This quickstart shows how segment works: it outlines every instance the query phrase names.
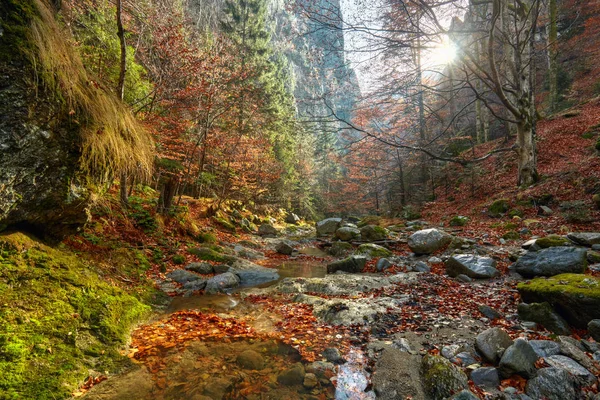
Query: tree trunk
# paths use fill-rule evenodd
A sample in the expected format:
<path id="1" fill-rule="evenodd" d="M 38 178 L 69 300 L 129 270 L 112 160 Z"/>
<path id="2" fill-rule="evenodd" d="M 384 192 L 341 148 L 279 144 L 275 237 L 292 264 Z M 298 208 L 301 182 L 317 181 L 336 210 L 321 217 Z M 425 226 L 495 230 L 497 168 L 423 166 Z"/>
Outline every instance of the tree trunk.
<path id="1" fill-rule="evenodd" d="M 535 183 L 538 179 L 536 150 L 534 134 L 531 124 L 519 123 L 517 126 L 517 143 L 518 165 L 518 186 L 529 186 Z"/>
<path id="2" fill-rule="evenodd" d="M 126 44 L 124 34 L 124 30 L 122 22 L 122 4 L 121 0 L 116 0 L 116 13 L 117 33 L 120 45 L 120 67 L 118 83 L 116 89 L 117 95 L 122 101 L 124 98 L 124 87 L 126 72 Z M 123 205 L 128 204 L 127 177 L 127 173 L 123 171 L 120 175 L 120 200 Z"/>
<path id="3" fill-rule="evenodd" d="M 157 211 L 159 214 L 166 215 L 171 209 L 173 205 L 173 201 L 177 192 L 178 184 L 177 178 L 173 177 L 169 177 L 162 187 L 158 202 Z"/>
<path id="4" fill-rule="evenodd" d="M 557 45 L 558 38 L 557 33 L 557 0 L 549 0 L 549 21 L 547 29 L 548 33 L 548 58 L 549 68 L 548 72 L 549 86 L 550 112 L 555 111 L 558 103 L 558 76 L 557 53 L 558 46 Z"/>

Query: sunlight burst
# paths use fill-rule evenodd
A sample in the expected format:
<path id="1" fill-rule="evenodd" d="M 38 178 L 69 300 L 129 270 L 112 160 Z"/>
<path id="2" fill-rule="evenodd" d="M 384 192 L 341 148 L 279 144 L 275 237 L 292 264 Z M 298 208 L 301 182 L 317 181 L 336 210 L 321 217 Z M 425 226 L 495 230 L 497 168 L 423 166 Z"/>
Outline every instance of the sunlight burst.
<path id="1" fill-rule="evenodd" d="M 436 47 L 432 51 L 432 57 L 435 63 L 440 64 L 446 65 L 452 63 L 456 59 L 457 55 L 457 51 L 456 47 L 453 43 L 446 39 L 443 43 Z"/>

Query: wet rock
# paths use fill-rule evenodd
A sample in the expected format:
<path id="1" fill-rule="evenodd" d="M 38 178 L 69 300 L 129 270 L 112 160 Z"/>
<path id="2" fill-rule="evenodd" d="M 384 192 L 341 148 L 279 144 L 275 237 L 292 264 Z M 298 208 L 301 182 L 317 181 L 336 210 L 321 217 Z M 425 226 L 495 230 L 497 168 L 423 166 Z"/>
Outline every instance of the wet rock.
<path id="1" fill-rule="evenodd" d="M 183 284 L 193 281 L 202 279 L 201 277 L 191 272 L 185 270 L 179 269 L 177 269 L 167 274 L 166 277 L 178 283 Z"/>
<path id="2" fill-rule="evenodd" d="M 500 357 L 505 350 L 513 344 L 513 342 L 505 331 L 497 327 L 495 328 L 491 328 L 481 333 L 476 337 L 475 344 L 477 350 L 483 357 L 487 361 L 495 365 L 500 359 Z"/>
<path id="3" fill-rule="evenodd" d="M 253 350 L 245 350 L 237 356 L 236 363 L 240 366 L 245 369 L 256 370 L 260 370 L 264 368 L 264 360 L 263 356 L 259 353 Z"/>
<path id="4" fill-rule="evenodd" d="M 357 239 L 360 237 L 361 233 L 357 228 L 349 227 L 339 227 L 335 232 L 335 237 L 342 241 L 349 241 Z"/>
<path id="5" fill-rule="evenodd" d="M 557 368 L 562 369 L 566 371 L 571 375 L 575 377 L 579 383 L 585 386 L 591 385 L 597 381 L 596 377 L 589 371 L 580 364 L 568 357 L 561 355 L 552 355 L 543 359 L 551 366 Z"/>
<path id="6" fill-rule="evenodd" d="M 369 243 L 367 244 L 363 244 L 359 246 L 357 250 L 357 254 L 361 254 L 370 257 L 389 257 L 393 255 L 391 251 L 384 247 L 376 244 Z"/>
<path id="7" fill-rule="evenodd" d="M 290 386 L 303 384 L 306 372 L 302 363 L 296 363 L 296 364 L 290 368 L 281 373 L 277 378 L 277 381 L 281 384 Z"/>
<path id="8" fill-rule="evenodd" d="M 586 250 L 581 248 L 560 246 L 558 247 L 552 247 L 535 252 L 529 252 L 518 259 L 514 266 L 515 271 L 524 277 L 529 278 L 539 276 L 552 276 L 565 273 L 583 273 L 587 266 L 587 257 Z"/>
<path id="9" fill-rule="evenodd" d="M 310 389 L 314 388 L 319 385 L 319 381 L 316 375 L 312 373 L 306 373 L 304 377 L 303 384 L 304 388 Z"/>
<path id="10" fill-rule="evenodd" d="M 478 400 L 479 398 L 469 390 L 463 390 L 449 398 L 449 400 Z"/>
<path id="11" fill-rule="evenodd" d="M 201 274 L 210 274 L 214 273 L 213 267 L 211 264 L 203 262 L 195 262 L 188 264 L 185 268 L 186 270 Z"/>
<path id="12" fill-rule="evenodd" d="M 380 258 L 377 262 L 376 267 L 376 269 L 378 272 L 382 272 L 391 267 L 392 264 L 391 263 L 387 258 Z"/>
<path id="13" fill-rule="evenodd" d="M 225 395 L 229 393 L 233 387 L 233 383 L 229 379 L 217 377 L 214 377 L 209 380 L 204 388 L 203 393 L 208 396 L 214 400 L 221 400 Z"/>
<path id="14" fill-rule="evenodd" d="M 457 392 L 468 388 L 468 380 L 465 374 L 448 360 L 440 356 L 435 356 L 427 355 L 423 358 L 421 367 L 422 371 L 423 383 L 426 394 L 433 400 L 438 400 L 447 399 Z"/>
<path id="15" fill-rule="evenodd" d="M 294 251 L 294 249 L 289 243 L 285 241 L 281 241 L 278 245 L 277 243 L 276 249 L 277 253 L 279 253 L 285 255 L 292 255 Z"/>
<path id="16" fill-rule="evenodd" d="M 490 319 L 492 320 L 497 319 L 502 317 L 502 314 L 498 312 L 498 311 L 491 307 L 486 305 L 480 305 L 479 304 L 478 309 L 485 317 Z"/>
<path id="17" fill-rule="evenodd" d="M 420 261 L 416 263 L 412 266 L 412 267 L 415 272 L 425 273 L 429 273 L 431 271 L 431 267 L 424 262 Z"/>
<path id="18" fill-rule="evenodd" d="M 417 254 L 430 254 L 445 247 L 451 243 L 452 237 L 446 233 L 433 228 L 418 231 L 411 235 L 408 240 L 408 245 L 411 250 L 412 251 Z"/>
<path id="19" fill-rule="evenodd" d="M 345 362 L 345 360 L 340 351 L 336 348 L 330 347 L 332 348 L 328 348 L 323 351 L 322 356 L 329 362 L 336 364 L 340 364 Z"/>
<path id="20" fill-rule="evenodd" d="M 404 399 L 425 400 L 424 390 L 421 383 L 419 357 L 385 345 L 375 365 L 375 370 L 371 379 L 374 391 L 377 395 L 377 399 L 386 400 Z"/>
<path id="21" fill-rule="evenodd" d="M 277 236 L 278 232 L 278 231 L 273 225 L 264 223 L 266 224 L 261 224 L 258 230 L 258 234 L 259 236 L 268 237 L 273 237 Z"/>
<path id="22" fill-rule="evenodd" d="M 524 302 L 531 303 L 539 303 L 546 302 L 550 303 L 559 314 L 573 326 L 580 328 L 585 329 L 590 321 L 594 319 L 600 319 L 600 279 L 595 277 L 581 274 L 562 274 L 546 279 L 542 278 L 538 278 L 528 282 L 520 283 L 517 288 Z"/>
<path id="23" fill-rule="evenodd" d="M 361 239 L 365 241 L 371 241 L 369 242 L 384 240 L 388 237 L 388 233 L 385 228 L 380 227 L 375 225 L 366 225 L 360 229 Z"/>
<path id="24" fill-rule="evenodd" d="M 314 374 L 320 379 L 328 379 L 335 374 L 336 367 L 333 363 L 329 362 L 320 361 L 316 361 L 306 366 L 306 372 Z"/>
<path id="25" fill-rule="evenodd" d="M 197 291 L 204 290 L 206 286 L 207 282 L 207 281 L 203 279 L 201 279 L 197 280 L 189 281 L 184 284 L 183 284 L 182 288 L 187 291 Z"/>
<path id="26" fill-rule="evenodd" d="M 553 341 L 547 340 L 532 340 L 528 342 L 532 347 L 538 356 L 545 358 L 554 355 L 560 354 L 560 347 L 559 343 Z"/>
<path id="27" fill-rule="evenodd" d="M 481 387 L 490 388 L 497 388 L 500 384 L 500 379 L 497 368 L 491 367 L 482 367 L 476 369 L 471 372 L 470 378 L 474 384 Z"/>
<path id="28" fill-rule="evenodd" d="M 336 261 L 327 265 L 327 273 L 332 274 L 338 271 L 341 271 L 353 273 L 360 273 L 364 268 L 366 264 L 367 259 L 363 256 L 352 256 L 342 260 Z"/>
<path id="29" fill-rule="evenodd" d="M 588 324 L 587 329 L 588 327 L 588 332 L 593 339 L 597 342 L 600 342 L 600 319 L 592 319 Z"/>
<path id="30" fill-rule="evenodd" d="M 454 277 L 463 274 L 475 279 L 487 279 L 500 275 L 499 271 L 495 268 L 496 262 L 494 259 L 470 254 L 463 254 L 450 257 L 445 264 L 446 272 L 449 276 Z"/>
<path id="31" fill-rule="evenodd" d="M 543 303 L 530 303 L 532 304 L 520 303 L 518 306 L 518 310 L 519 318 L 525 321 L 532 321 L 540 324 L 553 333 L 560 335 L 571 335 L 571 330 L 568 324 L 561 316 L 557 314 L 549 303 L 545 302 Z"/>
<path id="32" fill-rule="evenodd" d="M 552 367 L 540 369 L 535 376 L 527 382 L 526 393 L 534 399 L 560 400 L 571 399 L 575 399 L 578 397 L 576 388 L 577 384 L 574 378 L 566 370 Z"/>
<path id="33" fill-rule="evenodd" d="M 288 213 L 286 216 L 285 221 L 286 223 L 291 224 L 297 225 L 300 221 L 300 217 L 294 213 Z"/>
<path id="34" fill-rule="evenodd" d="M 329 249 L 329 254 L 330 254 L 337 257 L 338 256 L 343 256 L 348 254 L 353 250 L 353 246 L 349 243 L 343 242 L 334 242 Z"/>
<path id="35" fill-rule="evenodd" d="M 263 267 L 247 260 L 239 258 L 234 258 L 230 265 L 229 272 L 234 273 L 240 280 L 240 286 L 256 286 L 261 284 L 279 279 L 279 275 L 275 269 Z"/>
<path id="36" fill-rule="evenodd" d="M 478 363 L 471 353 L 467 352 L 460 352 L 454 357 L 449 361 L 453 362 L 455 364 L 462 366 L 469 366 Z"/>
<path id="37" fill-rule="evenodd" d="M 316 226 L 317 236 L 321 236 L 335 233 L 339 227 L 342 221 L 341 218 L 329 218 L 324 220 L 317 222 Z"/>
<path id="38" fill-rule="evenodd" d="M 597 244 L 600 244 L 600 233 L 596 232 L 584 232 L 580 233 L 569 233 L 567 236 L 569 239 L 578 244 L 590 247 Z"/>
<path id="39" fill-rule="evenodd" d="M 499 366 L 499 372 L 502 377 L 507 378 L 514 374 L 529 378 L 535 374 L 536 370 L 535 364 L 538 359 L 537 355 L 529 343 L 525 339 L 519 338 L 514 341 L 514 344 L 506 349 L 501 358 Z"/>
<path id="40" fill-rule="evenodd" d="M 240 285 L 240 280 L 238 276 L 230 272 L 227 272 L 222 274 L 215 276 L 207 281 L 205 290 L 207 294 L 212 294 L 226 291 L 232 289 Z"/>
<path id="41" fill-rule="evenodd" d="M 346 295 L 355 295 L 359 293 L 372 291 L 378 289 L 392 286 L 391 277 L 376 276 L 368 275 L 334 274 L 319 278 L 286 278 L 277 284 L 262 291 L 266 293 L 274 292 L 279 293 L 315 293 L 333 296 Z"/>

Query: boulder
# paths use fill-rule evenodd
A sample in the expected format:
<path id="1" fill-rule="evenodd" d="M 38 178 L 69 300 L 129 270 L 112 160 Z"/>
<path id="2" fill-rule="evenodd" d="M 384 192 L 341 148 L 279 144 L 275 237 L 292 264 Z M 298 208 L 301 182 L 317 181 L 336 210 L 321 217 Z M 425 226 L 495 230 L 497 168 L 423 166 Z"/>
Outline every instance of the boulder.
<path id="1" fill-rule="evenodd" d="M 359 254 L 365 255 L 369 257 L 388 257 L 392 256 L 392 252 L 386 248 L 372 243 L 366 243 L 368 244 L 363 244 L 359 246 L 356 253 Z"/>
<path id="2" fill-rule="evenodd" d="M 245 258 L 251 260 L 263 259 L 265 257 L 263 253 L 254 249 L 250 249 L 238 244 L 234 248 L 234 250 L 239 257 Z"/>
<path id="3" fill-rule="evenodd" d="M 342 222 L 341 218 L 328 218 L 317 222 L 316 226 L 317 236 L 320 236 L 332 234 L 336 232 Z"/>
<path id="4" fill-rule="evenodd" d="M 290 255 L 294 252 L 294 248 L 287 242 L 285 241 L 280 241 L 276 246 L 276 252 L 284 255 Z"/>
<path id="5" fill-rule="evenodd" d="M 574 344 L 567 340 L 564 340 L 565 337 L 559 337 L 560 345 L 560 354 L 568 357 L 574 360 L 590 371 L 595 369 L 591 359 L 586 355 L 584 351 L 580 349 L 577 345 L 580 345 L 580 343 Z"/>
<path id="6" fill-rule="evenodd" d="M 459 392 L 450 397 L 449 400 L 479 400 L 479 398 L 475 394 L 468 390 L 463 390 Z"/>
<path id="7" fill-rule="evenodd" d="M 531 321 L 540 324 L 553 333 L 560 335 L 571 335 L 571 330 L 567 322 L 557 313 L 554 310 L 550 304 L 546 302 L 542 303 L 530 303 L 532 304 L 520 303 L 518 306 L 518 310 L 519 318 L 524 321 Z"/>
<path id="8" fill-rule="evenodd" d="M 322 354 L 323 357 L 329 362 L 336 364 L 342 364 L 346 361 L 342 355 L 339 349 L 332 347 L 325 349 Z"/>
<path id="9" fill-rule="evenodd" d="M 565 237 L 557 235 L 551 235 L 541 238 L 535 239 L 535 244 L 538 249 L 550 248 L 551 247 L 569 246 L 573 243 Z"/>
<path id="10" fill-rule="evenodd" d="M 277 236 L 278 232 L 278 231 L 273 225 L 265 223 L 261 224 L 258 230 L 258 235 L 261 236 L 269 237 L 273 237 Z"/>
<path id="11" fill-rule="evenodd" d="M 600 232 L 582 232 L 580 233 L 569 233 L 567 236 L 569 239 L 578 244 L 591 247 L 595 244 L 600 244 Z"/>
<path id="12" fill-rule="evenodd" d="M 544 358 L 545 362 L 552 367 L 558 368 L 564 370 L 577 379 L 578 383 L 584 386 L 592 385 L 597 381 L 596 377 L 589 371 L 581 365 L 572 359 L 568 357 L 561 355 L 555 355 Z"/>
<path id="13" fill-rule="evenodd" d="M 589 322 L 587 326 L 588 332 L 593 339 L 597 342 L 600 342 L 600 319 L 594 319 Z"/>
<path id="14" fill-rule="evenodd" d="M 478 306 L 478 310 L 487 318 L 491 320 L 497 319 L 502 317 L 502 314 L 495 309 L 487 305 L 483 304 Z"/>
<path id="15" fill-rule="evenodd" d="M 250 286 L 254 286 L 279 279 L 279 275 L 276 269 L 264 267 L 247 260 L 240 258 L 235 258 L 230 264 L 228 271 L 234 273 L 240 280 L 239 284 L 246 287 Z M 217 270 L 217 266 L 215 266 L 215 271 Z"/>
<path id="16" fill-rule="evenodd" d="M 168 273 L 166 277 L 178 283 L 183 284 L 193 281 L 203 279 L 199 276 L 191 272 L 181 269 L 177 269 Z"/>
<path id="17" fill-rule="evenodd" d="M 386 258 L 380 258 L 377 262 L 376 267 L 376 269 L 378 272 L 382 272 L 391 267 L 392 263 Z"/>
<path id="18" fill-rule="evenodd" d="M 485 279 L 494 277 L 500 275 L 499 271 L 495 268 L 496 264 L 495 260 L 489 257 L 466 254 L 451 256 L 445 263 L 446 272 L 449 276 L 454 277 L 463 274 L 475 279 Z"/>
<path id="19" fill-rule="evenodd" d="M 376 225 L 366 225 L 360 229 L 361 238 L 362 240 L 371 242 L 385 240 L 388 235 L 386 229 Z"/>
<path id="20" fill-rule="evenodd" d="M 524 277 L 529 278 L 539 276 L 552 276 L 564 273 L 582 273 L 586 270 L 587 264 L 587 253 L 585 249 L 580 248 L 559 246 L 560 247 L 552 247 L 535 252 L 529 252 L 518 259 L 514 266 L 515 271 Z"/>
<path id="21" fill-rule="evenodd" d="M 215 276 L 207 281 L 205 290 L 207 294 L 212 294 L 226 291 L 235 287 L 239 286 L 240 282 L 240 278 L 236 275 L 230 272 L 227 272 L 222 274 Z"/>
<path id="22" fill-rule="evenodd" d="M 549 278 L 537 278 L 529 282 L 520 283 L 517 287 L 523 301 L 530 303 L 537 303 L 548 302 L 569 324 L 578 328 L 585 329 L 590 321 L 594 319 L 600 319 L 600 278 L 596 278 L 591 276 L 580 274 L 562 274 Z"/>
<path id="23" fill-rule="evenodd" d="M 496 368 L 492 367 L 482 367 L 476 369 L 471 372 L 470 378 L 475 385 L 482 387 L 494 389 L 500 385 L 500 380 L 498 372 Z"/>
<path id="24" fill-rule="evenodd" d="M 245 369 L 254 370 L 260 370 L 264 368 L 264 360 L 263 356 L 259 353 L 253 350 L 245 350 L 237 356 L 236 361 L 238 365 Z"/>
<path id="25" fill-rule="evenodd" d="M 320 379 L 328 379 L 332 376 L 335 375 L 336 367 L 333 363 L 329 362 L 320 361 L 316 361 L 306 366 L 306 373 L 311 373 L 316 375 Z"/>
<path id="26" fill-rule="evenodd" d="M 194 272 L 201 274 L 210 274 L 214 273 L 214 270 L 212 265 L 208 263 L 202 262 L 195 262 L 188 264 L 185 268 L 186 270 Z"/>
<path id="27" fill-rule="evenodd" d="M 535 363 L 538 359 L 538 356 L 532 347 L 525 339 L 517 338 L 512 346 L 508 347 L 503 354 L 499 364 L 499 373 L 503 378 L 507 378 L 514 374 L 522 376 L 526 378 L 530 378 L 535 375 L 536 369 Z"/>
<path id="28" fill-rule="evenodd" d="M 527 382 L 526 390 L 526 394 L 534 399 L 560 400 L 569 399 L 576 399 L 578 396 L 577 383 L 574 377 L 565 370 L 560 368 L 551 367 L 540 369 L 535 376 Z"/>
<path id="29" fill-rule="evenodd" d="M 420 230 L 411 235 L 408 240 L 408 245 L 411 250 L 412 251 L 417 254 L 430 254 L 447 246 L 452 241 L 452 237 L 446 233 L 433 228 L 430 229 Z"/>
<path id="30" fill-rule="evenodd" d="M 476 337 L 475 346 L 477 350 L 485 360 L 495 365 L 499 361 L 502 354 L 505 350 L 513 344 L 512 340 L 504 330 L 497 328 L 491 328 L 481 333 Z"/>
<path id="31" fill-rule="evenodd" d="M 419 261 L 412 266 L 412 267 L 415 272 L 429 273 L 431 271 L 431 267 L 426 263 L 422 261 Z"/>
<path id="32" fill-rule="evenodd" d="M 350 243 L 344 242 L 334 242 L 331 246 L 328 251 L 328 253 L 334 256 L 341 256 L 349 254 L 353 249 L 353 247 Z"/>
<path id="33" fill-rule="evenodd" d="M 292 367 L 287 369 L 279 375 L 277 376 L 277 380 L 279 384 L 291 386 L 303 384 L 305 377 L 306 372 L 302 363 L 295 363 Z"/>
<path id="34" fill-rule="evenodd" d="M 352 273 L 360 273 L 364 268 L 366 264 L 367 259 L 363 256 L 352 256 L 345 259 L 336 261 L 331 263 L 327 265 L 327 273 L 332 274 L 338 271 L 342 271 Z"/>
<path id="35" fill-rule="evenodd" d="M 336 230 L 335 235 L 336 238 L 342 241 L 350 241 L 359 238 L 361 233 L 357 228 L 349 227 L 341 227 Z"/>
<path id="36" fill-rule="evenodd" d="M 458 368 L 445 358 L 438 356 L 427 355 L 423 358 L 421 367 L 423 383 L 426 394 L 433 400 L 440 400 L 449 398 L 455 393 L 468 388 L 468 380 L 463 371 Z"/>
<path id="37" fill-rule="evenodd" d="M 560 344 L 556 342 L 549 340 L 532 340 L 528 342 L 532 347 L 538 356 L 544 358 L 548 357 L 552 355 L 556 355 L 560 354 Z"/>
<path id="38" fill-rule="evenodd" d="M 294 213 L 288 213 L 285 219 L 285 222 L 289 224 L 292 224 L 297 225 L 300 221 L 300 220 L 299 216 Z"/>

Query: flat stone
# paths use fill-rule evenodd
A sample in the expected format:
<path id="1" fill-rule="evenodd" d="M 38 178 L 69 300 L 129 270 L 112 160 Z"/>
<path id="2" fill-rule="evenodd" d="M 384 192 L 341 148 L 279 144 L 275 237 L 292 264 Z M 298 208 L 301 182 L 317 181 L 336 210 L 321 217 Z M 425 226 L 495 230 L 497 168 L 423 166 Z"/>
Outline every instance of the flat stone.
<path id="1" fill-rule="evenodd" d="M 445 264 L 446 272 L 449 276 L 454 277 L 463 274 L 475 279 L 488 279 L 500 275 L 499 271 L 495 268 L 496 262 L 494 259 L 471 254 L 463 254 L 450 257 Z"/>
<path id="2" fill-rule="evenodd" d="M 568 233 L 567 238 L 578 244 L 590 247 L 594 245 L 600 244 L 600 232 L 582 232 L 578 233 Z"/>
<path id="3" fill-rule="evenodd" d="M 586 270 L 587 264 L 587 253 L 585 249 L 573 247 L 558 246 L 548 248 L 535 252 L 529 252 L 518 259 L 514 266 L 514 270 L 521 275 L 527 278 L 539 276 L 552 276 L 567 273 L 582 273 Z"/>

